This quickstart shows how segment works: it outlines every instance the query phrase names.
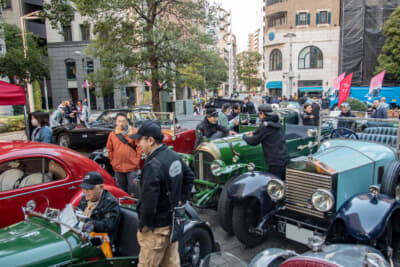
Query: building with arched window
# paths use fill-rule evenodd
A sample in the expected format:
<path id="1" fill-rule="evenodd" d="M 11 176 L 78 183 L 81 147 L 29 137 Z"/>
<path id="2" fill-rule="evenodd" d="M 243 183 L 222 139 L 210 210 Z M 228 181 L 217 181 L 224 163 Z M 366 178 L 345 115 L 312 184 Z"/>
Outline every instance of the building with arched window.
<path id="1" fill-rule="evenodd" d="M 340 12 L 340 0 L 335 0 L 265 0 L 264 27 L 264 64 L 265 89 L 273 96 L 289 96 L 295 94 L 300 95 L 306 93 L 320 95 L 328 90 L 338 73 L 340 30 L 339 24 Z"/>

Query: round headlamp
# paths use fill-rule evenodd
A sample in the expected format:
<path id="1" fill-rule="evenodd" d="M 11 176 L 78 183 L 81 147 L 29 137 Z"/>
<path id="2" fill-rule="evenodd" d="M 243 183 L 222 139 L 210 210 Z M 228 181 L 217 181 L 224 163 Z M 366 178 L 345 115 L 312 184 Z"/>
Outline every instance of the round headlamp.
<path id="1" fill-rule="evenodd" d="M 312 196 L 311 198 L 314 208 L 321 212 L 326 212 L 330 210 L 331 210 L 334 205 L 335 202 L 333 194 L 327 190 L 322 189 L 318 189 Z"/>
<path id="2" fill-rule="evenodd" d="M 267 185 L 267 192 L 271 199 L 275 200 L 276 201 L 281 200 L 285 195 L 285 183 L 282 181 L 278 179 L 273 179 L 269 181 Z"/>
<path id="3" fill-rule="evenodd" d="M 235 163 L 237 163 L 239 160 L 240 159 L 239 156 L 235 155 L 234 157 L 233 155 L 232 161 Z"/>
<path id="4" fill-rule="evenodd" d="M 247 166 L 248 170 L 249 171 L 254 171 L 255 167 L 255 164 L 251 162 L 250 163 L 249 162 Z"/>
<path id="5" fill-rule="evenodd" d="M 220 174 L 218 173 L 221 169 L 223 167 L 223 163 L 221 161 L 217 160 L 216 160 L 212 162 L 210 166 L 211 172 L 214 176 L 219 176 Z"/>
<path id="6" fill-rule="evenodd" d="M 191 166 L 188 164 L 190 164 L 188 159 L 184 158 L 182 159 L 184 163 L 188 166 Z"/>

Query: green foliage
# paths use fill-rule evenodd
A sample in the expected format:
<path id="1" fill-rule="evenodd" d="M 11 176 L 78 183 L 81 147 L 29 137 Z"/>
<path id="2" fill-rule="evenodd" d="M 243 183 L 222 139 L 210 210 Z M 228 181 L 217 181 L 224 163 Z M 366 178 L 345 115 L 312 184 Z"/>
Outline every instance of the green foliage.
<path id="1" fill-rule="evenodd" d="M 69 26 L 74 19 L 75 9 L 70 5 L 70 1 L 68 0 L 49 0 L 43 2 L 43 8 L 41 12 L 40 11 L 40 16 L 48 18 L 51 24 L 52 28 L 56 29 L 57 28 L 61 28 L 58 26 Z"/>
<path id="2" fill-rule="evenodd" d="M 0 133 L 7 132 L 23 130 L 25 129 L 25 124 L 24 117 L 23 115 L 20 115 L 16 116 L 4 117 L 0 118 Z"/>
<path id="3" fill-rule="evenodd" d="M 367 105 L 358 99 L 353 98 L 349 98 L 345 101 L 349 103 L 352 110 L 353 111 L 367 111 Z"/>
<path id="4" fill-rule="evenodd" d="M 386 38 L 384 46 L 382 48 L 381 54 L 379 55 L 378 60 L 379 65 L 376 68 L 376 74 L 386 69 L 386 78 L 394 80 L 400 80 L 400 24 L 400 7 L 398 7 L 391 15 L 389 19 L 386 22 L 382 29 L 382 31 Z"/>
<path id="5" fill-rule="evenodd" d="M 100 58 L 103 73 L 110 73 L 114 82 L 122 84 L 126 81 L 131 81 L 135 78 L 152 81 L 152 98 L 154 111 L 160 111 L 159 95 L 160 89 L 159 83 L 170 83 L 176 76 L 176 67 L 191 63 L 193 54 L 201 49 L 204 39 L 204 33 L 197 29 L 205 27 L 206 15 L 204 11 L 204 4 L 202 0 L 183 1 L 171 0 L 128 0 L 71 0 L 79 13 L 87 18 L 92 24 L 92 30 L 94 37 L 87 52 L 92 56 Z M 68 18 L 67 14 L 64 22 L 64 17 L 61 13 L 58 17 L 46 16 L 51 20 L 56 21 L 62 25 L 67 25 Z M 65 4 L 67 0 L 52 0 L 55 6 Z M 64 10 L 58 7 L 54 9 Z M 68 10 L 63 11 L 68 14 Z"/>
<path id="6" fill-rule="evenodd" d="M 33 86 L 34 102 L 35 110 L 42 110 L 42 97 L 40 85 L 38 81 L 34 81 L 32 85 Z"/>
<path id="7" fill-rule="evenodd" d="M 245 51 L 238 54 L 237 59 L 238 62 L 237 67 L 239 80 L 244 83 L 250 92 L 251 88 L 260 86 L 262 82 L 261 78 L 258 77 L 258 68 L 261 62 L 262 56 L 257 52 Z"/>
<path id="8" fill-rule="evenodd" d="M 228 69 L 225 62 L 216 52 L 207 50 L 203 49 L 205 50 L 199 51 L 193 57 L 193 61 L 181 68 L 178 68 L 179 76 L 180 87 L 186 86 L 190 88 L 196 88 L 200 90 L 211 89 L 215 89 L 228 79 L 227 73 Z"/>
<path id="9" fill-rule="evenodd" d="M 39 39 L 35 36 L 31 34 L 26 34 L 27 52 L 27 57 L 24 59 L 24 53 L 21 34 L 21 30 L 17 26 L 8 24 L 3 24 L 7 51 L 5 56 L 0 58 L 0 75 L 8 77 L 11 83 L 14 83 L 14 76 L 18 77 L 23 84 L 26 79 L 29 83 L 35 80 L 42 80 L 43 76 L 49 77 L 49 65 L 48 60 L 46 57 L 46 50 L 39 46 Z M 28 69 L 30 75 L 26 74 Z"/>

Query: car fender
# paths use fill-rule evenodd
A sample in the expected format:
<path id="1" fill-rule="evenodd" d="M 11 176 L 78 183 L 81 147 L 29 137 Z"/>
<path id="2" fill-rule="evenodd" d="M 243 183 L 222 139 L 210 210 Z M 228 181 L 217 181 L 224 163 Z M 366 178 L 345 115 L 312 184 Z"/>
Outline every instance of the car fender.
<path id="1" fill-rule="evenodd" d="M 358 240 L 374 240 L 378 238 L 383 234 L 392 214 L 395 210 L 400 209 L 400 203 L 393 198 L 386 195 L 380 194 L 374 198 L 371 194 L 364 193 L 366 194 L 360 194 L 353 197 L 347 201 L 341 206 L 336 214 L 334 219 L 328 229 L 328 237 L 331 232 L 333 226 L 337 220 L 341 220 L 344 223 L 347 230 L 350 235 Z"/>
<path id="2" fill-rule="evenodd" d="M 104 188 L 112 194 L 117 200 L 122 197 L 130 197 L 130 195 L 121 189 L 115 186 L 111 185 L 104 184 Z M 69 203 L 71 203 L 75 209 L 78 206 L 84 194 L 83 193 L 82 189 L 81 188 L 71 199 Z"/>
<path id="3" fill-rule="evenodd" d="M 266 187 L 269 181 L 273 178 L 279 179 L 278 177 L 270 173 L 264 172 L 256 171 L 254 172 L 247 172 L 240 175 L 231 182 L 228 189 L 228 197 L 236 201 L 242 201 L 250 197 L 254 197 L 258 199 L 260 203 L 264 210 L 271 206 L 272 202 L 267 192 Z"/>

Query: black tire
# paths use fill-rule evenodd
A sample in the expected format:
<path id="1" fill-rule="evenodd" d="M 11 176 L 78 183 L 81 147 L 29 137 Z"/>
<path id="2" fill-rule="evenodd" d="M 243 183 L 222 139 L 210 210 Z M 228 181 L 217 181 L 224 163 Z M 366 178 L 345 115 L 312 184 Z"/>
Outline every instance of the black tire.
<path id="1" fill-rule="evenodd" d="M 65 133 L 60 133 L 62 134 L 58 135 L 57 142 L 59 146 L 65 147 L 69 148 L 71 144 L 70 141 L 70 137 Z"/>
<path id="2" fill-rule="evenodd" d="M 382 179 L 381 189 L 381 193 L 394 197 L 395 197 L 395 191 L 397 186 L 400 186 L 400 161 L 394 160 L 390 162 L 388 166 L 387 166 Z"/>
<path id="3" fill-rule="evenodd" d="M 218 221 L 222 229 L 226 231 L 226 232 L 230 234 L 234 234 L 232 222 L 233 210 L 234 205 L 234 201 L 228 197 L 228 188 L 231 183 L 232 179 L 227 183 L 225 184 L 220 194 L 217 211 Z"/>
<path id="4" fill-rule="evenodd" d="M 240 242 L 244 244 L 249 247 L 253 247 L 263 242 L 266 238 L 263 236 L 250 232 L 250 228 L 255 228 L 261 220 L 260 209 L 260 204 L 258 200 L 254 198 L 239 202 L 235 202 L 233 212 L 232 220 L 234 233 Z"/>
<path id="5" fill-rule="evenodd" d="M 192 229 L 185 233 L 183 237 L 179 241 L 179 251 L 181 263 L 181 266 L 195 266 L 193 267 L 199 266 L 202 259 L 213 251 L 212 237 L 211 237 L 209 232 L 205 228 L 197 227 Z"/>

